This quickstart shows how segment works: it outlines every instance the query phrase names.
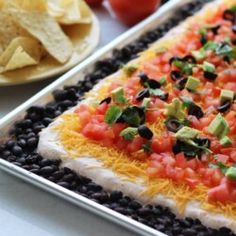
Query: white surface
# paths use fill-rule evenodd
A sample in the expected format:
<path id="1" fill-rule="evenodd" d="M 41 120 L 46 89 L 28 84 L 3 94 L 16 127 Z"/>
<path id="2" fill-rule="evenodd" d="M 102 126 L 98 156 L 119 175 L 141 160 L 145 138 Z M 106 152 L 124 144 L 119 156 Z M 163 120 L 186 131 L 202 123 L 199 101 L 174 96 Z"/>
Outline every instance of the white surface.
<path id="1" fill-rule="evenodd" d="M 106 221 L 98 217 L 83 210 L 39 189 L 34 187 L 0 171 L 0 216 L 1 236 L 89 236 L 133 236 L 134 234 L 120 227 Z M 0 118 L 23 102 L 52 81 L 45 81 L 27 85 L 0 88 Z M 126 28 L 118 23 L 116 19 L 111 19 L 107 12 L 103 9 L 95 10 L 101 22 L 102 35 L 100 47 L 106 44 L 126 30 Z"/>

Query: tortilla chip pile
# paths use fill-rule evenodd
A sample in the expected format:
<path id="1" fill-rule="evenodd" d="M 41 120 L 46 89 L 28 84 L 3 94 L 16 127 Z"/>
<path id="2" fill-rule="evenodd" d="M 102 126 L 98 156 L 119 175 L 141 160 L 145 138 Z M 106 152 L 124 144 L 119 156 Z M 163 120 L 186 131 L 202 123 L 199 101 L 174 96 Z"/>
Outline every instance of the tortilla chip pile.
<path id="1" fill-rule="evenodd" d="M 71 58 L 74 49 L 70 38 L 66 35 L 61 26 L 80 24 L 91 24 L 91 12 L 89 8 L 83 0 L 11 0 L 0 0 L 0 73 L 2 73 L 22 68 L 28 66 L 36 65 L 47 56 L 49 55 L 55 59 L 59 63 L 64 64 Z"/>

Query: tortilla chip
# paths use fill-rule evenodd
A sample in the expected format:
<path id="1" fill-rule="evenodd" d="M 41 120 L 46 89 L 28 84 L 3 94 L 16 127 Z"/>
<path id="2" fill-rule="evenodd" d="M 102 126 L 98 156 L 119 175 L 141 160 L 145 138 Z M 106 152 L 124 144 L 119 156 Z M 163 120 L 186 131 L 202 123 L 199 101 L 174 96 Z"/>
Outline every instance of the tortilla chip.
<path id="1" fill-rule="evenodd" d="M 47 12 L 47 0 L 12 0 L 8 2 L 7 0 L 4 1 L 8 3 L 4 4 L 6 5 L 11 8 L 11 7 L 14 8 L 21 10 L 32 11 L 43 12 Z"/>
<path id="2" fill-rule="evenodd" d="M 90 9 L 87 5 L 83 0 L 49 0 L 48 3 L 48 13 L 53 17 L 61 24 L 67 25 L 83 23 L 91 23 L 91 13 Z"/>
<path id="3" fill-rule="evenodd" d="M 28 37 L 29 35 L 29 33 L 17 24 L 12 17 L 10 13 L 9 13 L 4 10 L 0 11 L 0 23 L 1 21 L 0 28 L 0 54 L 4 51 L 13 39 L 19 36 L 24 36 Z"/>
<path id="4" fill-rule="evenodd" d="M 31 57 L 20 45 L 15 51 L 14 53 L 8 62 L 5 67 L 1 67 L 0 70 L 1 73 L 13 70 L 22 68 L 26 66 L 33 65 L 35 65 L 39 63 Z"/>
<path id="5" fill-rule="evenodd" d="M 71 42 L 67 36 L 64 33 L 58 24 L 55 19 L 54 19 L 46 13 L 21 11 L 11 10 L 11 14 L 15 21 L 23 28 L 40 41 L 45 48 L 48 53 L 60 63 L 65 63 L 71 56 L 73 52 L 73 47 Z"/>
<path id="6" fill-rule="evenodd" d="M 4 66 L 8 65 L 7 64 L 10 60 L 17 49 L 17 48 L 22 47 L 24 51 L 32 57 L 35 61 L 39 62 L 40 59 L 42 55 L 43 50 L 41 45 L 39 41 L 35 39 L 26 37 L 18 37 L 12 40 L 12 41 L 6 49 L 0 56 L 0 65 Z M 22 62 L 23 64 L 25 63 L 23 62 Z"/>
<path id="7" fill-rule="evenodd" d="M 91 10 L 84 0 L 79 0 L 79 7 L 81 15 L 81 19 L 80 23 L 91 23 L 92 21 L 91 14 Z"/>

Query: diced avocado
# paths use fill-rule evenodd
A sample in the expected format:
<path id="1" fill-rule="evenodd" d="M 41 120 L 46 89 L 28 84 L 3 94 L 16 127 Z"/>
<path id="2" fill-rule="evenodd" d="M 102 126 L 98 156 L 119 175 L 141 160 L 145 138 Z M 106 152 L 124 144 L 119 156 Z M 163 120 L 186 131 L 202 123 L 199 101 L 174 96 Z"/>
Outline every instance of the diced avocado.
<path id="1" fill-rule="evenodd" d="M 208 128 L 208 132 L 216 136 L 220 139 L 227 135 L 229 131 L 229 127 L 227 123 L 220 113 L 219 113 L 210 124 Z"/>
<path id="2" fill-rule="evenodd" d="M 200 81 L 199 79 L 192 76 L 189 76 L 187 82 L 185 86 L 185 88 L 190 90 L 192 91 L 196 91 L 199 86 L 200 82 Z"/>
<path id="3" fill-rule="evenodd" d="M 135 72 L 137 71 L 138 67 L 138 65 L 136 64 L 130 64 L 123 66 L 123 71 L 129 76 L 130 76 Z"/>
<path id="4" fill-rule="evenodd" d="M 232 167 L 228 168 L 228 169 L 225 174 L 225 176 L 232 180 L 236 180 L 236 167 Z"/>
<path id="5" fill-rule="evenodd" d="M 199 61 L 205 58 L 206 57 L 206 53 L 205 50 L 201 50 L 197 51 L 192 51 L 192 54 L 194 58 L 198 61 Z"/>
<path id="6" fill-rule="evenodd" d="M 197 137 L 199 133 L 199 131 L 195 129 L 185 126 L 179 130 L 175 135 L 176 138 L 181 141 L 186 141 L 191 140 Z"/>
<path id="7" fill-rule="evenodd" d="M 111 94 L 112 94 L 112 97 L 114 102 L 122 104 L 127 102 L 127 100 L 124 96 L 124 89 L 121 87 L 116 88 L 118 89 L 113 90 Z"/>
<path id="8" fill-rule="evenodd" d="M 225 89 L 221 91 L 220 98 L 221 102 L 228 101 L 233 101 L 234 97 L 234 92 L 230 90 L 225 90 Z"/>
<path id="9" fill-rule="evenodd" d="M 166 106 L 166 115 L 169 116 L 176 117 L 178 119 L 183 119 L 187 116 L 186 115 L 183 109 L 181 101 L 177 98 L 173 99 L 172 103 L 171 103 L 167 105 Z"/>
<path id="10" fill-rule="evenodd" d="M 232 144 L 232 140 L 227 136 L 225 136 L 221 139 L 220 140 L 220 144 L 225 147 L 226 147 Z"/>

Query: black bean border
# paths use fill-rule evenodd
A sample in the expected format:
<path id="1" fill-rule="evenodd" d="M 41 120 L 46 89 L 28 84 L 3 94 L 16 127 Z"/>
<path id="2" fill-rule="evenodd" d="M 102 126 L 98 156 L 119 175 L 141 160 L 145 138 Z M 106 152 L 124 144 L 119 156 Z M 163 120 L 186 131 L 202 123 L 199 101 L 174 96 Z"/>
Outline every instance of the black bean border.
<path id="1" fill-rule="evenodd" d="M 10 131 L 11 139 L 4 144 L 0 144 L 0 158 L 4 159 L 22 168 L 45 178 L 61 186 L 71 190 L 90 199 L 131 218 L 162 232 L 170 236 L 235 236 L 228 228 L 223 228 L 216 230 L 203 226 L 200 221 L 187 218 L 180 220 L 167 208 L 160 206 L 147 205 L 143 206 L 135 200 L 123 195 L 123 192 L 115 191 L 109 193 L 103 190 L 102 186 L 97 185 L 89 179 L 79 175 L 67 168 L 59 168 L 60 160 L 46 160 L 35 152 L 38 142 L 38 133 L 52 122 L 54 118 L 58 116 L 81 100 L 84 93 L 88 91 L 103 78 L 113 73 L 119 69 L 121 65 L 137 57 L 137 54 L 147 48 L 149 44 L 160 38 L 169 30 L 187 17 L 195 13 L 207 1 L 201 0 L 196 0 L 184 6 L 175 16 L 159 27 L 145 34 L 137 40 L 119 50 L 114 50 L 112 57 L 101 61 L 97 62 L 94 72 L 89 74 L 75 85 L 71 86 L 66 86 L 62 89 L 53 91 L 54 100 L 44 106 L 34 106 L 29 108 L 23 120 L 17 121 Z"/>

